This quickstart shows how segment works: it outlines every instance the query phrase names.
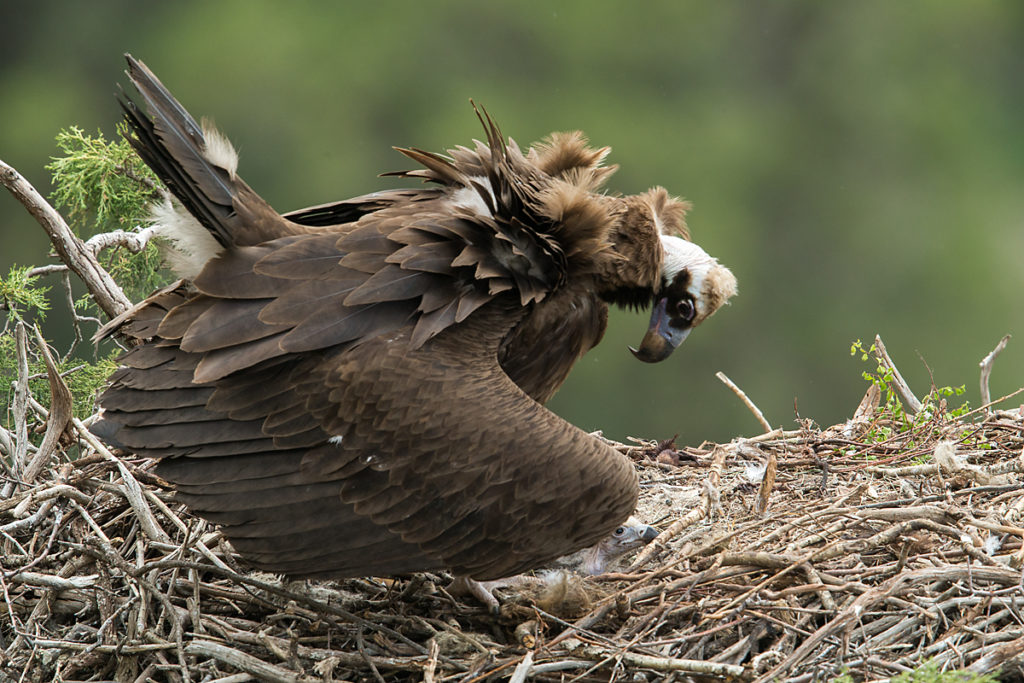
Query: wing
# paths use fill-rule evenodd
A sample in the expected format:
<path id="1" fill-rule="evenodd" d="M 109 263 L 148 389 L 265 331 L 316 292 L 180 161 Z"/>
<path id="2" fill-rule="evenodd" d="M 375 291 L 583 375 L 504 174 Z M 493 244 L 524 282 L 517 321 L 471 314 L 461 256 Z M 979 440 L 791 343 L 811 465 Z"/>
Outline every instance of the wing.
<path id="1" fill-rule="evenodd" d="M 495 355 L 509 318 L 520 306 L 509 295 L 413 350 L 411 325 L 342 351 L 326 349 L 277 357 L 208 383 L 193 381 L 206 354 L 186 351 L 162 335 L 128 353 L 101 402 L 106 412 L 97 433 L 143 455 L 161 458 L 157 473 L 175 483 L 182 500 L 199 514 L 221 525 L 241 554 L 263 569 L 299 576 L 351 576 L 398 573 L 444 567 L 482 579 L 502 577 L 533 567 L 604 537 L 631 512 L 636 501 L 636 475 L 626 459 L 531 400 L 499 369 Z M 163 293 L 160 305 L 169 306 L 172 294 Z"/>

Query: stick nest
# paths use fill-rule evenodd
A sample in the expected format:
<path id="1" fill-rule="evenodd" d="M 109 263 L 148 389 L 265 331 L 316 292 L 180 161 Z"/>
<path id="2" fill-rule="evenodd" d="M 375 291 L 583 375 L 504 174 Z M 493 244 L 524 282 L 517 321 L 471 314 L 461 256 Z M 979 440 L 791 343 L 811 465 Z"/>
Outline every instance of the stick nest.
<path id="1" fill-rule="evenodd" d="M 944 668 L 1013 671 L 1024 648 L 1022 437 L 1024 418 L 1018 409 L 955 420 L 940 417 L 885 441 L 873 441 L 870 418 L 824 429 L 813 427 L 679 450 L 670 442 L 617 446 L 635 461 L 642 483 L 640 515 L 661 529 L 660 537 L 617 573 L 570 581 L 580 595 L 571 606 L 515 587 L 505 590 L 499 617 L 469 599 L 450 596 L 445 575 L 298 583 L 249 570 L 216 530 L 187 512 L 143 461 L 117 458 L 87 436 L 76 420 L 61 441 L 56 465 L 0 503 L 3 605 L 0 609 L 1 673 L 11 680 L 225 681 L 402 680 L 452 681 L 515 680 L 646 680 L 706 678 L 804 680 L 849 672 L 858 679 L 888 678 L 933 658 Z M 44 430 L 39 411 L 32 429 Z"/>

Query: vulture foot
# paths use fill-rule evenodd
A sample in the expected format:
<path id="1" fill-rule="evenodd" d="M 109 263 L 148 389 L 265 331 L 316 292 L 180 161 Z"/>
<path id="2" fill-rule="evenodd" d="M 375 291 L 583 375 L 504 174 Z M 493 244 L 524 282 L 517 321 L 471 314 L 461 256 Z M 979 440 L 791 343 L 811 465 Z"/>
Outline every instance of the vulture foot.
<path id="1" fill-rule="evenodd" d="M 477 581 L 466 576 L 456 576 L 446 590 L 453 595 L 470 596 L 474 597 L 487 607 L 492 614 L 497 615 L 500 610 L 500 604 L 493 592 L 496 589 L 519 584 L 528 581 L 528 577 L 518 576 L 489 581 Z"/>

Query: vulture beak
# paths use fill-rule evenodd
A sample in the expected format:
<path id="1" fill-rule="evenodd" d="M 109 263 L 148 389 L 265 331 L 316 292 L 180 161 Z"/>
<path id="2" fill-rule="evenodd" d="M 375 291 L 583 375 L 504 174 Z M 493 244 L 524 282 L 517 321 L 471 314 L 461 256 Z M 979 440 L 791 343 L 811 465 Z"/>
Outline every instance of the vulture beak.
<path id="1" fill-rule="evenodd" d="M 668 297 L 661 297 L 653 308 L 648 329 L 638 349 L 629 347 L 634 356 L 643 362 L 654 363 L 665 360 L 686 338 L 692 328 L 688 324 L 684 327 L 676 327 L 671 324 L 670 317 L 667 311 Z"/>
<path id="2" fill-rule="evenodd" d="M 640 536 L 641 540 L 646 544 L 651 542 L 658 536 L 659 532 L 653 527 L 646 524 Z"/>

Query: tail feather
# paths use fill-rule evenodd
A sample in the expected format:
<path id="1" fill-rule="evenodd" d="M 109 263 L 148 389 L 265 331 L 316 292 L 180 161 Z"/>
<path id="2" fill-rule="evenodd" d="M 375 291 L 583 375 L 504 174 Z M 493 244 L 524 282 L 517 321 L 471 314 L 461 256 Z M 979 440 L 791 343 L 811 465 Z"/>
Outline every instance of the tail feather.
<path id="1" fill-rule="evenodd" d="M 304 233 L 308 230 L 282 217 L 236 175 L 237 153 L 221 133 L 208 124 L 200 125 L 145 65 L 127 54 L 129 77 L 141 96 L 145 111 L 127 96 L 119 98 L 131 134 L 127 136 L 128 141 L 143 160 L 163 182 L 185 210 L 225 248 L 255 244 L 286 235 Z M 189 220 L 180 220 L 175 227 L 187 226 Z"/>

